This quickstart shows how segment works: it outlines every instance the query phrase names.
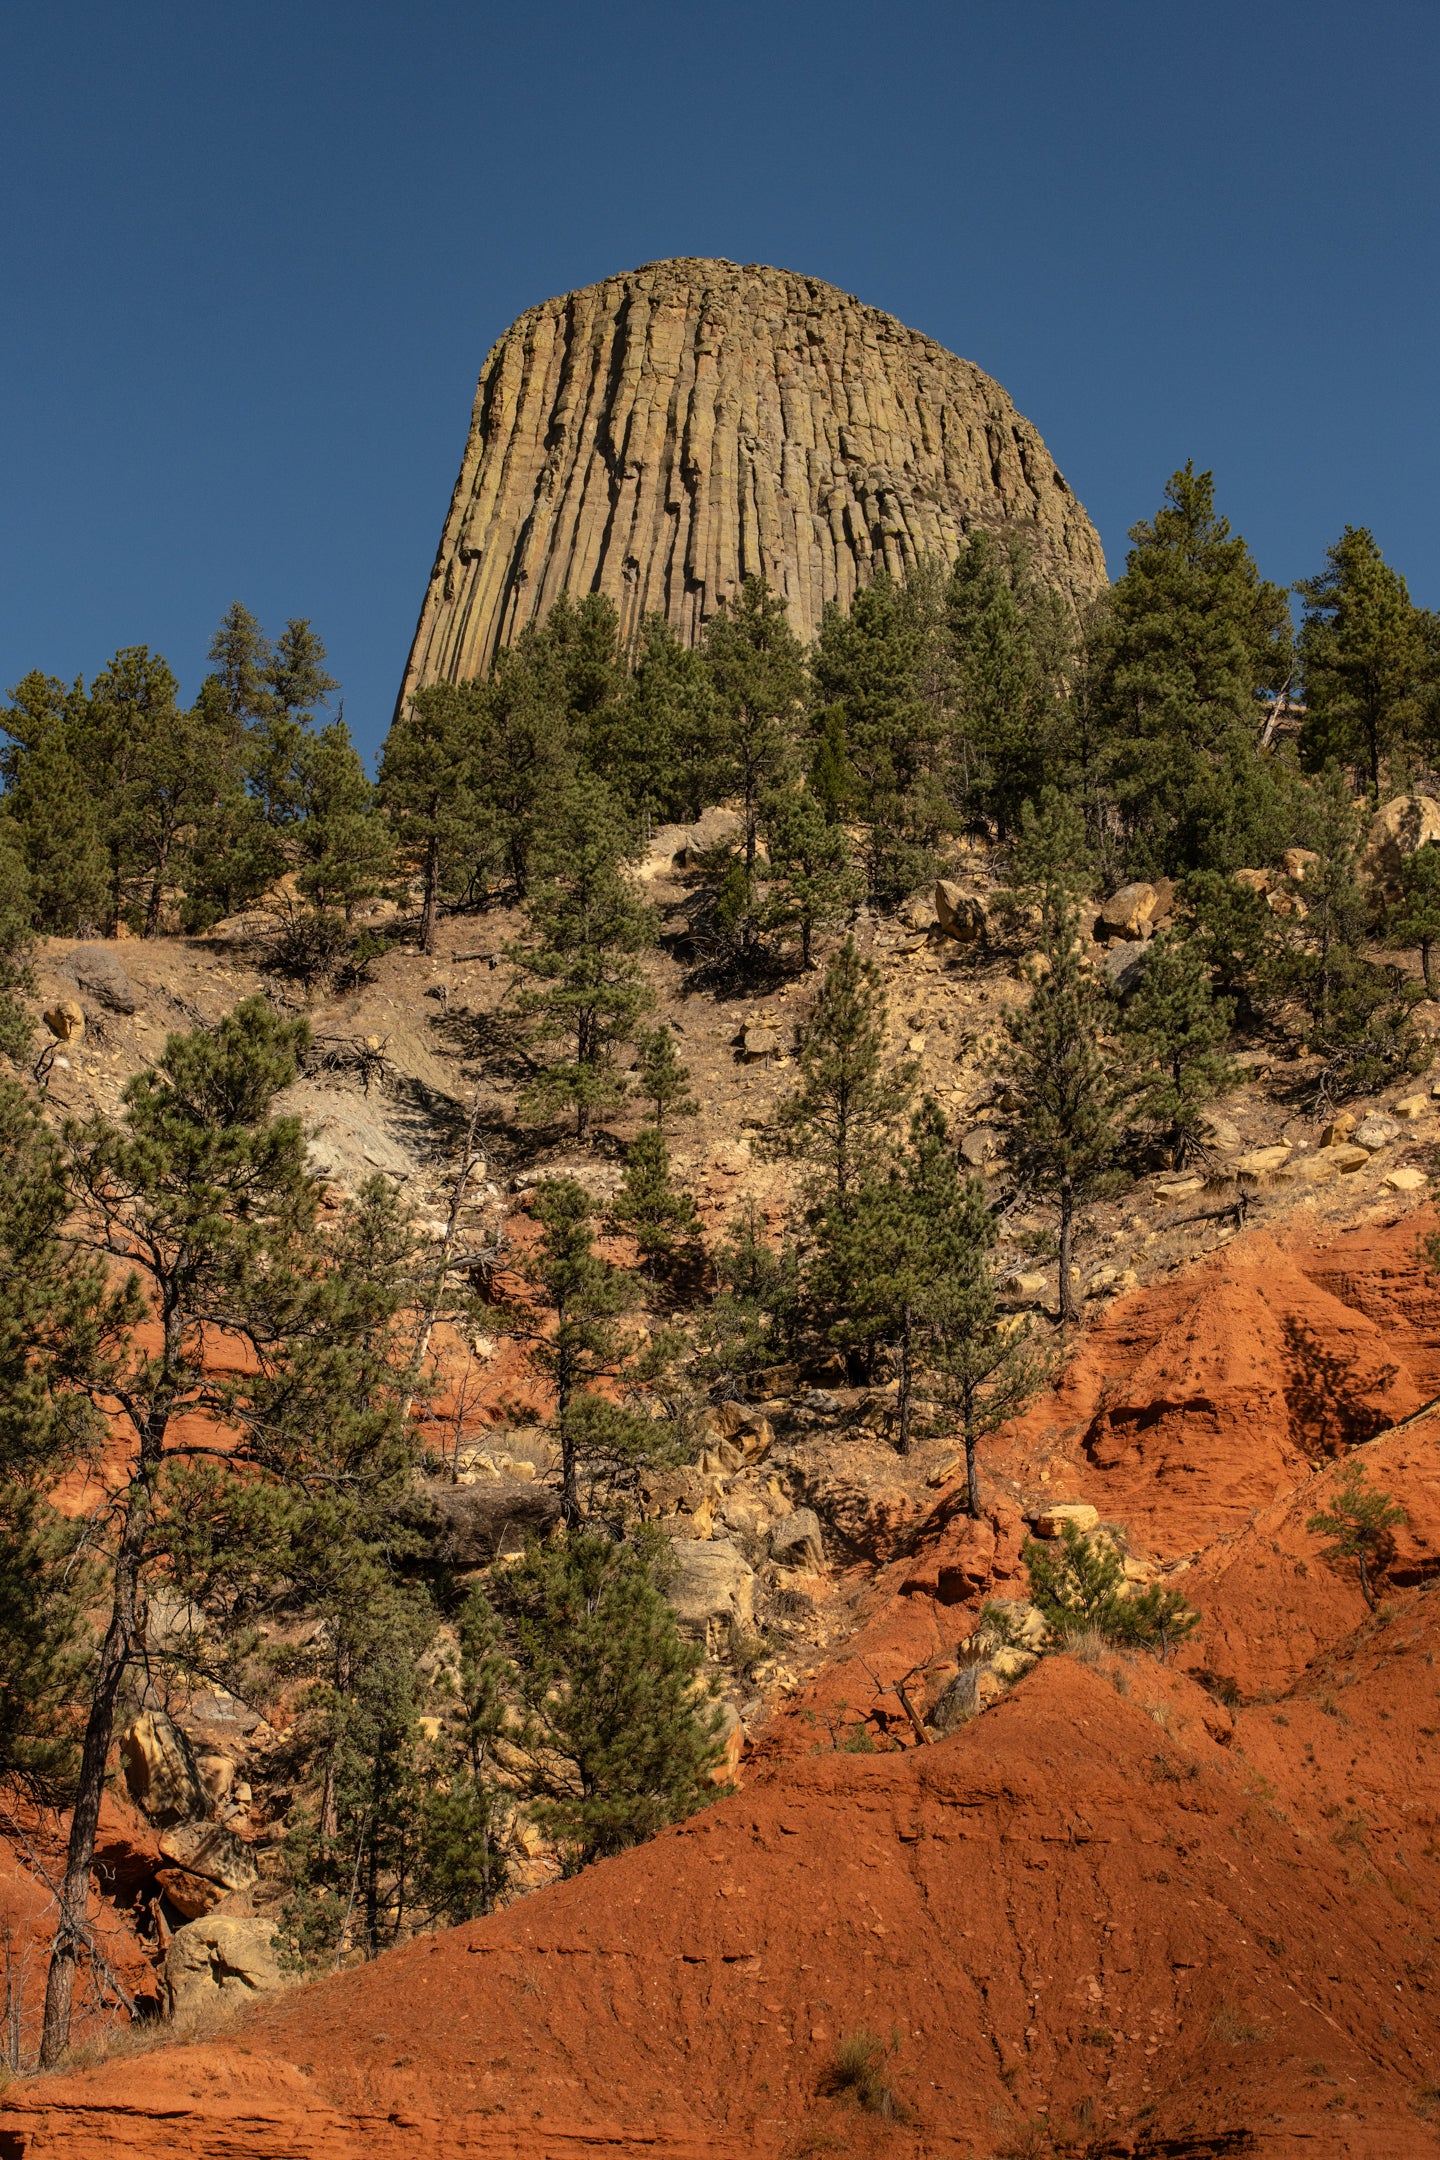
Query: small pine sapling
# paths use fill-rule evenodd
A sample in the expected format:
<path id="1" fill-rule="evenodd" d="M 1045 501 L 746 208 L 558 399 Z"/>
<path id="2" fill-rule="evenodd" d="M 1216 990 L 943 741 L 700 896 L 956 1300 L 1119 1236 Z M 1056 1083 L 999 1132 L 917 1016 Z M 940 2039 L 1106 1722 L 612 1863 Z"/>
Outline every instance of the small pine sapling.
<path id="1" fill-rule="evenodd" d="M 1030 1572 L 1031 1598 L 1052 1631 L 1062 1641 L 1094 1629 L 1116 1645 L 1152 1649 L 1163 1657 L 1170 1647 L 1186 1638 L 1199 1625 L 1199 1616 L 1187 1606 L 1180 1593 L 1153 1585 L 1137 1595 L 1126 1595 L 1123 1561 L 1108 1540 L 1080 1532 L 1073 1522 L 1065 1522 L 1059 1542 L 1047 1545 L 1027 1538 L 1021 1554 Z"/>
<path id="2" fill-rule="evenodd" d="M 1306 1523 L 1308 1532 L 1331 1539 L 1325 1558 L 1356 1563 L 1362 1593 L 1371 1611 L 1377 1604 L 1375 1578 L 1383 1573 L 1393 1553 L 1395 1527 L 1408 1520 L 1407 1511 L 1388 1493 L 1369 1484 L 1363 1464 L 1351 1461 L 1327 1507 L 1316 1512 Z"/>
<path id="3" fill-rule="evenodd" d="M 800 1084 L 777 1108 L 763 1142 L 771 1154 L 797 1156 L 811 1164 L 810 1194 L 814 1204 L 848 1210 L 861 1183 L 880 1163 L 883 1137 L 906 1110 L 918 1068 L 913 1062 L 883 1070 L 886 1000 L 878 968 L 848 938 L 826 968 L 799 1052 Z"/>
<path id="4" fill-rule="evenodd" d="M 630 1232 L 648 1263 L 670 1261 L 681 1248 L 693 1244 L 698 1230 L 698 1218 L 693 1195 L 674 1184 L 667 1145 L 658 1127 L 641 1132 L 628 1151 L 624 1181 L 611 1210 L 616 1222 Z"/>
<path id="5" fill-rule="evenodd" d="M 640 1034 L 637 1040 L 638 1057 L 634 1073 L 635 1092 L 651 1106 L 650 1120 L 659 1131 L 663 1131 L 667 1116 L 692 1117 L 698 1114 L 700 1105 L 691 1092 L 691 1072 L 678 1055 L 671 1028 L 662 1025 Z"/>
<path id="6" fill-rule="evenodd" d="M 1027 1005 L 1008 1017 L 995 1072 L 1013 1107 L 1007 1119 L 1013 1168 L 1042 1192 L 1053 1195 L 1059 1211 L 1060 1313 L 1063 1322 L 1079 1320 L 1072 1259 L 1075 1208 L 1080 1200 L 1098 1187 L 1113 1163 L 1118 1143 L 1117 1114 L 1122 1092 L 1119 1068 L 1106 1038 L 1114 1016 L 1113 1000 L 1080 955 L 1077 916 L 1067 892 L 1052 887 L 1046 895 L 1040 954 L 1044 966 Z"/>

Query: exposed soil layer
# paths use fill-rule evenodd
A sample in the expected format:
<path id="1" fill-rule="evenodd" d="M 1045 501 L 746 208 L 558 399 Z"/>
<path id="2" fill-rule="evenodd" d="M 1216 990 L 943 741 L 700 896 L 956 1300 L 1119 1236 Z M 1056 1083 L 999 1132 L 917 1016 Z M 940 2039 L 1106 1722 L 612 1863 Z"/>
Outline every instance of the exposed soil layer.
<path id="1" fill-rule="evenodd" d="M 393 2154 L 753 2156 L 1070 2154 L 1101 2160 L 1258 2153 L 1293 2160 L 1403 2160 L 1440 2151 L 1435 1951 L 1440 1908 L 1440 1601 L 1440 1416 L 1395 1427 L 1440 1392 L 1440 1299 L 1414 1260 L 1420 1216 L 1366 1220 L 1321 1251 L 1292 1230 L 1247 1234 L 1188 1271 L 1116 1303 L 1087 1333 L 1058 1388 L 990 1452 L 988 1520 L 970 1523 L 947 1485 L 908 1553 L 836 1577 L 830 1596 L 855 1608 L 849 1636 L 769 1722 L 747 1762 L 745 1789 L 644 1847 L 477 1922 L 295 1992 L 205 2045 L 172 2047 L 10 2089 L 0 2110 L 3 2160 Z M 1169 1664 L 1102 1651 L 1047 1657 L 991 1709 L 936 1745 L 916 1744 L 904 1701 L 933 1702 L 986 1594 L 1024 1592 L 1024 1519 L 1045 1497 L 1090 1499 L 1143 1563 L 1194 1600 L 1204 1628 Z M 1306 1525 L 1356 1446 L 1371 1478 L 1407 1507 L 1377 1613 Z M 888 2114 L 829 2090 L 841 2041 L 871 2032 Z M 836 1747 L 858 1717 L 872 1753 Z"/>

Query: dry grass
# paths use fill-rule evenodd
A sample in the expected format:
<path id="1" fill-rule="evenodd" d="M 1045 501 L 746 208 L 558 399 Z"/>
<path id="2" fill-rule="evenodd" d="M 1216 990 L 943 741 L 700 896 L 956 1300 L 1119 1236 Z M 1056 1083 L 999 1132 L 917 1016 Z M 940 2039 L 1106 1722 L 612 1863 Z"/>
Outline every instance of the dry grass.
<path id="1" fill-rule="evenodd" d="M 893 2047 L 862 2026 L 839 2041 L 822 2089 L 833 2096 L 848 2098 L 865 2111 L 900 2121 L 907 2119 L 905 2109 L 881 2074 L 882 2068 Z"/>

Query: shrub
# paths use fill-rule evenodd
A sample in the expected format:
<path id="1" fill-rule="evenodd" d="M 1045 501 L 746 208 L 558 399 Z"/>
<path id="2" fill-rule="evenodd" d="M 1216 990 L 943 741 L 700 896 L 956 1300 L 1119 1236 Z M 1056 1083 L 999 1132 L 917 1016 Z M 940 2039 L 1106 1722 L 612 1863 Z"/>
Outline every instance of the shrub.
<path id="1" fill-rule="evenodd" d="M 833 2095 L 851 2098 L 864 2110 L 890 2117 L 900 2113 L 894 2094 L 881 2076 L 881 2068 L 890 2049 L 879 2036 L 862 2027 L 839 2041 L 823 2090 Z"/>
<path id="2" fill-rule="evenodd" d="M 1030 1572 L 1032 1598 L 1055 1635 L 1065 1642 L 1095 1630 L 1113 1645 L 1151 1649 L 1162 1655 L 1192 1632 L 1200 1620 L 1178 1592 L 1153 1585 L 1136 1595 L 1126 1595 L 1122 1559 L 1105 1538 L 1084 1534 L 1067 1521 L 1058 1546 L 1045 1546 L 1027 1539 L 1022 1553 Z"/>
<path id="3" fill-rule="evenodd" d="M 1328 1506 L 1308 1518 L 1307 1531 L 1331 1539 L 1326 1558 L 1356 1561 L 1362 1593 L 1373 1612 L 1377 1603 L 1372 1576 L 1381 1573 L 1393 1553 L 1393 1528 L 1408 1520 L 1406 1511 L 1389 1493 L 1369 1485 L 1362 1463 L 1351 1461 Z"/>

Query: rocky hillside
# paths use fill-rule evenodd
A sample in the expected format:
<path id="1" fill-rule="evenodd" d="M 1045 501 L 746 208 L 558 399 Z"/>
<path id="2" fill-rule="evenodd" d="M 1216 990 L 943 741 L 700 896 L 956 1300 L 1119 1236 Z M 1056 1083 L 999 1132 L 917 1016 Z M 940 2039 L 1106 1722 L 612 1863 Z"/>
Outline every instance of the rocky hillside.
<path id="1" fill-rule="evenodd" d="M 195 2042 L 132 2059 L 133 2034 L 93 2069 L 11 2088 L 0 2105 L 0 2156 L 542 2154 L 1029 2156 L 1418 2156 L 1435 2152 L 1440 2083 L 1431 1995 L 1440 1912 L 1434 1582 L 1440 1571 L 1440 1290 L 1418 1256 L 1440 1123 L 1429 1077 L 1321 1116 L 1282 1059 L 1253 1053 L 1190 1175 L 1152 1173 L 1086 1211 L 1080 1252 L 1088 1321 L 1051 1390 L 985 1449 L 983 1519 L 968 1518 L 953 1437 L 934 1419 L 908 1459 L 889 1444 L 893 1388 L 847 1388 L 839 1372 L 774 1368 L 704 1421 L 691 1467 L 657 1478 L 646 1500 L 680 1555 L 675 1601 L 725 1697 L 738 1792 L 650 1844 L 565 1883 L 539 1848 L 508 1910 L 291 1993 L 265 1943 L 284 1876 L 286 1733 L 217 1696 L 172 1704 L 204 1791 L 157 1797 L 157 1779 L 191 1777 L 158 1724 L 131 1736 L 102 1839 L 102 1933 L 114 1978 L 133 1997 L 166 1993 Z M 475 1089 L 484 1159 L 465 1210 L 476 1241 L 525 1244 L 533 1179 L 561 1167 L 609 1191 L 626 1122 L 582 1146 L 520 1119 L 504 1027 L 510 921 L 502 910 L 444 919 L 433 957 L 395 947 L 350 991 L 309 1004 L 317 1050 L 293 1093 L 318 1167 L 342 1190 L 382 1168 L 438 1228 Z M 893 919 L 862 917 L 858 936 L 884 972 L 893 1057 L 917 1058 L 976 1166 L 1000 1176 L 986 1049 L 1000 1015 L 1026 993 L 1024 931 L 993 916 L 988 861 L 978 850 Z M 114 1108 L 122 1082 L 165 1038 L 268 985 L 271 929 L 261 914 L 201 938 L 47 944 L 38 971 L 56 1108 Z M 683 960 L 665 944 L 646 965 L 703 1103 L 674 1148 L 712 1238 L 746 1202 L 778 1215 L 789 1202 L 786 1167 L 757 1159 L 750 1140 L 789 1081 L 804 979 L 727 999 L 691 990 Z M 532 1426 L 544 1392 L 502 1326 L 451 1348 L 428 1487 L 468 1568 L 554 1503 L 549 1459 Z M 1021 1545 L 1073 1522 L 1100 1527 L 1132 1582 L 1182 1590 L 1202 1625 L 1166 1662 L 1089 1643 L 1037 1656 Z M 1406 1511 L 1387 1548 L 1378 1608 L 1309 1526 L 1353 1454 Z M 2 1874 L 23 2019 L 33 2019 L 54 1827 L 17 1823 Z M 1123 976 L 1172 903 L 1164 886 L 1130 887 L 1087 917 L 1093 962 Z M 1049 1329 L 1057 1278 L 1041 1224 L 1016 1207 L 1002 1217 L 1011 1301 Z M 659 831 L 641 874 L 660 908 L 684 914 L 693 834 Z M 1018 1647 L 984 1635 L 987 1599 L 1020 1615 Z M 94 2044 L 114 2010 L 91 2001 L 81 2033 Z"/>
<path id="2" fill-rule="evenodd" d="M 1078 599 L 1090 598 L 1106 580 L 1101 543 L 1035 430 L 991 377 L 900 322 L 815 279 L 760 266 L 686 257 L 649 265 L 529 309 L 496 344 L 482 369 L 469 436 L 403 686 L 483 675 L 496 651 L 561 597 L 600 591 L 616 603 L 624 636 L 657 611 L 688 641 L 748 575 L 762 574 L 787 601 L 790 626 L 805 642 L 816 636 L 826 602 L 847 603 L 878 567 L 900 574 L 923 558 L 951 562 L 968 531 L 1019 529 L 1033 540 L 1041 566 Z"/>

